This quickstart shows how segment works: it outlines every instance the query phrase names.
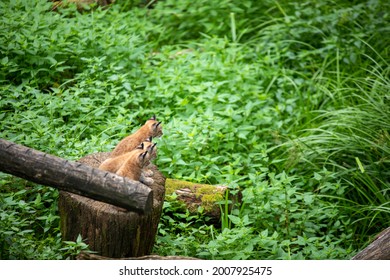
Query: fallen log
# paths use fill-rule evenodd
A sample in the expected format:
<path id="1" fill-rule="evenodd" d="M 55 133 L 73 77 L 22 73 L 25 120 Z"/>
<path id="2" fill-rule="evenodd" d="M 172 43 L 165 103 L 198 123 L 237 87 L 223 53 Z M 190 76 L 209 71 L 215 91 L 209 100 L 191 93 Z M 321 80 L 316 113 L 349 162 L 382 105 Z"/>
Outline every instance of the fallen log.
<path id="1" fill-rule="evenodd" d="M 185 208 L 191 213 L 196 213 L 199 207 L 202 207 L 205 215 L 210 217 L 214 220 L 219 220 L 221 214 L 219 205 L 216 203 L 221 201 L 225 198 L 225 194 L 227 190 L 227 186 L 217 186 L 205 184 L 195 183 L 182 180 L 172 179 L 167 179 L 165 187 L 167 196 L 174 194 L 177 195 L 176 199 L 184 204 Z"/>
<path id="2" fill-rule="evenodd" d="M 20 177 L 36 183 L 56 188 L 98 200 L 130 210 L 142 213 L 150 212 L 153 204 L 153 194 L 151 189 L 140 183 L 87 165 L 79 162 L 74 162 L 50 155 L 0 138 L 0 171 Z"/>
<path id="3" fill-rule="evenodd" d="M 376 236 L 372 243 L 371 243 L 364 249 L 352 258 L 352 260 L 390 260 L 390 227 L 388 227 L 388 228 L 384 230 Z"/>

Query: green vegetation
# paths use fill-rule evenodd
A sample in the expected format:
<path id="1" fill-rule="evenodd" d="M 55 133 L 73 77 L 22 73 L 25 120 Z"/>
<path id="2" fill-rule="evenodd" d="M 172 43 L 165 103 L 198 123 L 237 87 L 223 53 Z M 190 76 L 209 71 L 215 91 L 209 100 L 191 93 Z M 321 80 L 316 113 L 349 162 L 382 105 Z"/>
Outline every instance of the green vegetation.
<path id="1" fill-rule="evenodd" d="M 156 163 L 167 177 L 209 184 L 226 184 L 233 195 L 242 192 L 241 204 L 225 200 L 220 203 L 223 214 L 220 225 L 212 225 L 202 214 L 202 209 L 195 215 L 185 211 L 171 200 L 165 204 L 154 252 L 163 255 L 187 255 L 207 259 L 348 259 L 367 244 L 375 234 L 390 225 L 390 83 L 389 79 L 390 3 L 378 0 L 362 1 L 260 1 L 240 0 L 158 1 L 150 10 L 142 6 L 143 1 L 118 1 L 108 9 L 97 8 L 80 13 L 72 6 L 51 12 L 51 3 L 46 1 L 4 0 L 0 5 L 0 137 L 49 153 L 73 160 L 90 153 L 111 150 L 118 141 L 155 113 L 164 124 L 164 135 L 159 141 L 159 155 Z M 61 242 L 56 190 L 32 184 L 5 174 L 0 174 L 0 259 L 65 259 L 86 248 L 81 236 L 76 242 Z"/>

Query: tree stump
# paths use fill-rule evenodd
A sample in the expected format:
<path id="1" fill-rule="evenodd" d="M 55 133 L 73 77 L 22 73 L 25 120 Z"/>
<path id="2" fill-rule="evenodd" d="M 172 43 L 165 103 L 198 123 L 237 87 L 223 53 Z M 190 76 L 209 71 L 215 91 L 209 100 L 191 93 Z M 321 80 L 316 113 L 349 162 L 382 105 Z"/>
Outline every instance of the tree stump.
<path id="1" fill-rule="evenodd" d="M 89 249 L 104 257 L 115 258 L 138 257 L 150 254 L 154 244 L 165 195 L 165 178 L 159 171 L 155 165 L 152 165 L 154 183 L 151 187 L 153 191 L 153 203 L 152 212 L 145 214 L 140 214 L 136 212 L 129 211 L 119 207 L 82 196 L 63 191 L 60 192 L 59 201 L 59 207 L 61 230 L 63 240 L 75 241 L 80 234 L 85 243 L 89 244 Z M 78 161 L 96 168 L 109 156 L 109 153 L 95 153 L 82 158 Z"/>

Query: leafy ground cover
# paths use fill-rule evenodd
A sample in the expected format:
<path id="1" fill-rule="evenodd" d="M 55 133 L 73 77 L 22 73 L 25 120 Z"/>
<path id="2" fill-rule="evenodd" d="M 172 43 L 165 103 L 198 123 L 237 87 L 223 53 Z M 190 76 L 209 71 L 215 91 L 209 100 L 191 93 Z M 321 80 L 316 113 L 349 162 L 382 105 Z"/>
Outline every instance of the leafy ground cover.
<path id="1" fill-rule="evenodd" d="M 108 9 L 96 9 L 81 13 L 71 6 L 52 13 L 50 2 L 17 0 L 0 2 L 0 88 L 0 137 L 68 159 L 77 159 L 87 154 L 112 149 L 118 141 L 155 113 L 164 124 L 164 137 L 159 140 L 159 156 L 156 163 L 167 177 L 212 184 L 226 184 L 233 195 L 242 192 L 242 201 L 235 204 L 227 199 L 220 203 L 223 215 L 220 224 L 211 224 L 200 209 L 198 215 L 190 214 L 171 198 L 165 203 L 154 252 L 163 255 L 185 255 L 208 259 L 347 259 L 367 244 L 376 233 L 389 226 L 390 143 L 389 22 L 389 4 L 385 1 L 260 1 L 159 1 L 149 10 L 139 1 L 118 1 Z M 61 242 L 56 190 L 0 174 L 0 259 L 65 259 L 86 248 L 81 236 L 77 242 Z"/>

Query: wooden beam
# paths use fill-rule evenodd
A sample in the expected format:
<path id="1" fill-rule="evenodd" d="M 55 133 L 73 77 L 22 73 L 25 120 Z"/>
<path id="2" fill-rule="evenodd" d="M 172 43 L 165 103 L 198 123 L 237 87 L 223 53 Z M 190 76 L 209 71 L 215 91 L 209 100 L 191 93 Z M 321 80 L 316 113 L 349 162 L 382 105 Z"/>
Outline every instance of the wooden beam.
<path id="1" fill-rule="evenodd" d="M 36 183 L 52 187 L 84 196 L 140 213 L 147 213 L 152 209 L 153 201 L 153 193 L 151 189 L 141 183 L 80 163 L 70 161 L 51 155 L 2 139 L 0 139 L 0 171 L 20 177 Z"/>

